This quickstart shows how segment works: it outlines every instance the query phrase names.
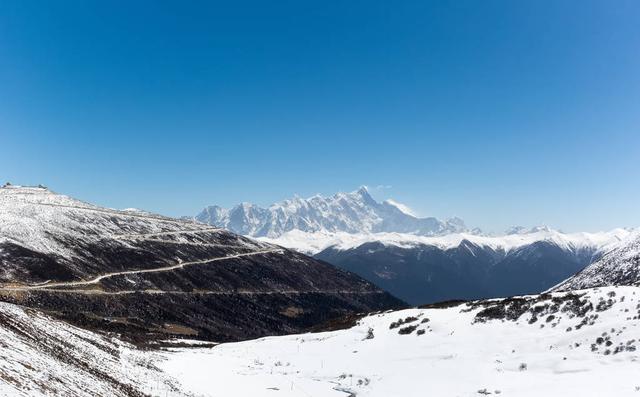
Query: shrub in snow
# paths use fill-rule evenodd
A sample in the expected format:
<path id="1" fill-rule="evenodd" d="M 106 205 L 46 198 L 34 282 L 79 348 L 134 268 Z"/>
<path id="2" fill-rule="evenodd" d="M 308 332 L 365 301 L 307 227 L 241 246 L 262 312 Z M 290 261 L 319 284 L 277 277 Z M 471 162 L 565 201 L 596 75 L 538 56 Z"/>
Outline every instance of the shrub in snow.
<path id="1" fill-rule="evenodd" d="M 417 327 L 417 325 L 411 325 L 413 326 L 408 326 L 400 329 L 398 332 L 398 333 L 402 335 L 411 334 Z"/>
<path id="2" fill-rule="evenodd" d="M 389 327 L 389 329 L 393 329 L 398 327 L 401 325 L 417 321 L 419 319 L 418 318 L 413 316 L 409 316 L 404 319 L 399 319 L 396 321 L 391 323 Z"/>

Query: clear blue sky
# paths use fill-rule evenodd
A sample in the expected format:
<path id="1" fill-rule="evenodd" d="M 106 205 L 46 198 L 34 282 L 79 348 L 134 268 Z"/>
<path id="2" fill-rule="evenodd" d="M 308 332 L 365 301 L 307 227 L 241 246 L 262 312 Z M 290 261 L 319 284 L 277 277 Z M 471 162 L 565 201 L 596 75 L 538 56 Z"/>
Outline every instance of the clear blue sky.
<path id="1" fill-rule="evenodd" d="M 25 184 L 43 183 L 58 191 L 114 208 L 137 207 L 172 215 L 194 214 L 207 204 L 231 205 L 242 200 L 265 204 L 291 196 L 354 190 L 360 185 L 392 187 L 373 191 L 374 196 L 402 201 L 424 215 L 463 217 L 469 225 L 497 231 L 514 224 L 547 224 L 567 230 L 598 230 L 621 226 L 640 226 L 640 1 L 315 1 L 215 2 L 179 1 L 6 1 L 0 3 L 0 179 Z"/>

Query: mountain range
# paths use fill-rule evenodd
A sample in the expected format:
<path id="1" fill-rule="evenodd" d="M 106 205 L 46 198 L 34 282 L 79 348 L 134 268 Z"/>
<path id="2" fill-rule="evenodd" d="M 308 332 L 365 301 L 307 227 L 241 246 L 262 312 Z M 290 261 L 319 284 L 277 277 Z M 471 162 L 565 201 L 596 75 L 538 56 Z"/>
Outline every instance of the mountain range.
<path id="1" fill-rule="evenodd" d="M 412 304 L 420 304 L 452 299 L 475 299 L 539 293 L 548 289 L 580 271 L 600 258 L 616 244 L 628 237 L 633 231 L 622 228 L 600 233 L 564 233 L 545 226 L 511 228 L 503 235 L 485 235 L 477 229 L 469 231 L 462 220 L 455 218 L 444 221 L 433 218 L 417 218 L 403 205 L 391 200 L 376 202 L 364 187 L 350 193 L 338 193 L 330 197 L 315 196 L 308 199 L 296 198 L 272 205 L 267 209 L 244 203 L 229 210 L 214 206 L 207 208 L 195 217 L 199 221 L 230 229 L 265 242 L 297 250 L 356 274 Z"/>
<path id="2" fill-rule="evenodd" d="M 364 233 L 389 232 L 408 233 L 424 236 L 436 236 L 465 231 L 467 227 L 460 218 L 451 218 L 443 221 L 433 217 L 419 218 L 408 212 L 406 207 L 391 200 L 378 202 L 372 198 L 366 187 L 362 187 L 356 191 L 349 193 L 338 193 L 330 197 L 318 195 L 305 199 L 298 197 L 273 204 L 266 208 L 248 203 L 241 203 L 228 210 L 215 205 L 207 207 L 194 217 L 197 221 L 224 228 L 239 234 L 254 237 L 262 237 L 277 238 L 290 231 L 297 230 L 305 232 L 331 232 Z"/>
<path id="3" fill-rule="evenodd" d="M 625 229 L 616 229 L 605 233 L 586 233 L 566 234 L 552 230 L 545 230 L 524 234 L 490 237 L 461 234 L 430 238 L 419 238 L 403 235 L 373 235 L 363 239 L 328 246 L 314 254 L 315 258 L 323 260 L 357 274 L 410 303 L 419 304 L 455 299 L 478 299 L 540 293 L 573 275 L 600 258 L 613 246 L 628 237 L 632 232 Z"/>

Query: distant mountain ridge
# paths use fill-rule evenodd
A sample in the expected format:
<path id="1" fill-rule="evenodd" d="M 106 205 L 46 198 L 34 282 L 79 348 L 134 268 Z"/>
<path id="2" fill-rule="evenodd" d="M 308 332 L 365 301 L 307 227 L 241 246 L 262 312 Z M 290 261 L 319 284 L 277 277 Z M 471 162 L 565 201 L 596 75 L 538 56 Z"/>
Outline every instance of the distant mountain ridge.
<path id="1" fill-rule="evenodd" d="M 291 232 L 278 239 L 260 239 L 313 254 L 314 257 L 355 273 L 412 304 L 419 304 L 454 299 L 476 299 L 540 293 L 561 282 L 607 254 L 612 248 L 632 235 L 635 231 L 624 229 L 615 229 L 610 232 L 565 234 L 548 228 L 538 227 L 527 232 L 500 236 L 481 236 L 462 233 L 438 237 L 426 237 L 386 233 L 366 235 L 301 235 Z M 639 274 L 637 265 L 626 272 L 624 277 L 612 269 L 607 272 L 613 280 L 627 279 L 634 274 Z M 633 285 L 628 282 L 620 285 Z"/>
<path id="2" fill-rule="evenodd" d="M 546 226 L 525 227 L 514 226 L 501 235 L 484 234 L 478 229 L 468 230 L 463 221 L 457 218 L 442 221 L 435 218 L 418 218 L 405 206 L 392 200 L 377 202 L 364 187 L 350 193 L 339 193 L 330 197 L 316 196 L 306 199 L 297 197 L 263 208 L 245 202 L 229 210 L 218 207 L 208 207 L 197 216 L 196 220 L 254 237 L 263 242 L 296 250 L 356 274 L 412 304 L 418 304 L 453 299 L 475 299 L 540 293 L 569 278 L 600 259 L 615 258 L 605 255 L 637 230 L 619 228 L 604 232 L 589 233 L 585 232 L 565 233 Z M 640 278 L 637 266 L 629 266 L 624 275 L 610 266 L 598 272 L 615 284 L 623 280 Z M 579 284 L 589 286 L 598 284 L 589 280 L 601 277 L 591 276 L 586 270 L 578 275 L 583 279 Z M 638 259 L 633 254 L 629 254 L 631 262 Z"/>
<path id="3" fill-rule="evenodd" d="M 274 239 L 264 237 L 259 240 L 297 250 L 357 274 L 410 303 L 417 304 L 454 299 L 474 299 L 540 293 L 565 280 L 600 258 L 634 234 L 637 230 L 617 228 L 607 232 L 587 233 L 564 233 L 545 226 L 537 226 L 529 229 L 517 227 L 500 236 L 460 233 L 429 237 L 398 233 L 351 234 L 347 233 L 306 233 L 299 231 L 292 231 Z"/>
<path id="4" fill-rule="evenodd" d="M 402 233 L 361 233 L 357 234 L 340 232 L 332 233 L 322 232 L 308 233 L 297 230 L 288 232 L 277 238 L 260 237 L 259 240 L 293 249 L 307 254 L 314 255 L 328 248 L 344 251 L 355 248 L 367 243 L 378 242 L 388 247 L 395 246 L 403 248 L 412 248 L 422 246 L 430 246 L 441 249 L 447 249 L 456 248 L 466 242 L 489 249 L 506 253 L 538 242 L 548 242 L 565 250 L 574 252 L 607 250 L 608 247 L 620 242 L 633 233 L 634 229 L 617 228 L 606 232 L 600 232 L 590 233 L 586 232 L 566 233 L 544 226 L 539 226 L 528 229 L 518 228 L 519 232 L 512 232 L 502 235 L 489 235 L 469 232 L 455 233 L 439 236 L 424 236 Z"/>
<path id="5" fill-rule="evenodd" d="M 455 217 L 443 221 L 433 217 L 421 218 L 412 215 L 405 206 L 392 200 L 378 202 L 372 198 L 365 186 L 351 193 L 338 193 L 330 197 L 318 195 L 305 199 L 297 197 L 273 204 L 267 208 L 248 203 L 240 203 L 229 210 L 215 205 L 207 207 L 194 217 L 198 221 L 226 229 L 246 236 L 276 238 L 294 229 L 310 233 L 317 232 L 375 233 L 384 232 L 406 233 L 424 236 L 437 236 L 466 231 L 466 226 L 463 220 Z"/>

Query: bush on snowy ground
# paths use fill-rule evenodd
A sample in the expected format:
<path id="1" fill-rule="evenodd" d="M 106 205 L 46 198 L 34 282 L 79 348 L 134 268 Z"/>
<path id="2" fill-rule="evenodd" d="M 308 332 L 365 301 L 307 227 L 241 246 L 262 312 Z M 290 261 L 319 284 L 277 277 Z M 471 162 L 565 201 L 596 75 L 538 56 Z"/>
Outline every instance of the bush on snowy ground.
<path id="1" fill-rule="evenodd" d="M 399 334 L 403 335 L 410 334 L 415 330 L 416 330 L 418 326 L 416 325 L 411 325 L 413 326 L 408 326 L 400 329 L 398 332 Z"/>

